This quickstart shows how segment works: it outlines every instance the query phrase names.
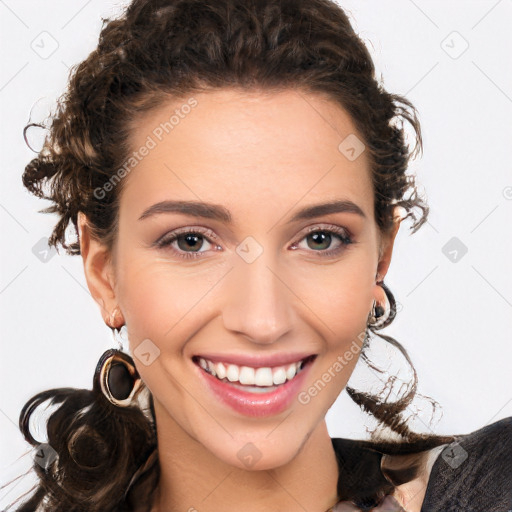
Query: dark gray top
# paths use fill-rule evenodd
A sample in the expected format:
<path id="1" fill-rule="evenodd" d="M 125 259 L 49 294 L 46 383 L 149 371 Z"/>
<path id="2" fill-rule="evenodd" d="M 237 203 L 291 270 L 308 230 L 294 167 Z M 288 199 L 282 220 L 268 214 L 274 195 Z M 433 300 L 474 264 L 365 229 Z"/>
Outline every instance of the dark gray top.
<path id="1" fill-rule="evenodd" d="M 421 511 L 426 512 L 442 511 L 447 512 L 463 511 L 468 512 L 512 512 L 512 417 L 508 417 L 466 435 L 458 436 L 458 442 L 447 446 L 435 462 L 431 472 L 424 502 Z"/>
<path id="2" fill-rule="evenodd" d="M 478 429 L 472 433 L 455 436 L 456 441 L 443 447 L 432 467 L 421 512 L 512 512 L 512 416 Z M 372 447 L 372 442 L 337 438 L 331 438 L 338 462 L 339 470 L 338 492 L 341 499 L 350 500 L 357 495 L 358 499 L 357 505 L 363 510 L 370 510 L 376 506 L 375 496 L 390 493 L 389 482 L 381 472 L 381 459 L 384 454 Z"/>

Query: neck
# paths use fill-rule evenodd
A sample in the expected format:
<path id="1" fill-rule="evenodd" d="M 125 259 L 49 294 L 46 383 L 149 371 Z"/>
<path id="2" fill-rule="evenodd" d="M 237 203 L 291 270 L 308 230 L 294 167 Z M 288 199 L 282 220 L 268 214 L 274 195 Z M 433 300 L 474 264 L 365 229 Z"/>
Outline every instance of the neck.
<path id="1" fill-rule="evenodd" d="M 160 478 L 152 512 L 188 511 L 193 512 L 238 512 L 242 510 L 249 512 L 276 512 L 284 510 L 288 512 L 301 512 L 305 510 L 324 512 L 337 502 L 338 467 L 333 447 L 324 420 L 317 426 L 298 449 L 296 456 L 289 462 L 279 467 L 263 470 L 247 470 L 230 465 L 217 458 L 200 443 L 191 437 L 167 415 L 161 417 L 157 414 L 158 451 L 160 468 Z"/>

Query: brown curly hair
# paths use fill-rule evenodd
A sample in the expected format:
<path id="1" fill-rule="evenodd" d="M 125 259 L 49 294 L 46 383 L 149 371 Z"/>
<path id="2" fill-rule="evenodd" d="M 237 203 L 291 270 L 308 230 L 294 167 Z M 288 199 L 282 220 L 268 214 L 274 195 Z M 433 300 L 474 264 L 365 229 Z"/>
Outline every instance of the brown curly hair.
<path id="1" fill-rule="evenodd" d="M 412 234 L 426 221 L 429 208 L 417 193 L 414 177 L 406 174 L 410 159 L 422 151 L 421 131 L 416 109 L 405 97 L 388 93 L 377 79 L 372 59 L 363 41 L 356 35 L 344 10 L 332 0 L 133 0 L 117 19 L 104 19 L 97 48 L 82 62 L 71 69 L 67 91 L 59 99 L 41 151 L 24 169 L 23 184 L 31 192 L 54 203 L 41 212 L 59 214 L 59 219 L 47 243 L 61 246 L 71 255 L 80 254 L 79 240 L 69 243 L 65 233 L 71 220 L 78 236 L 77 215 L 83 211 L 95 237 L 111 249 L 116 239 L 122 180 L 114 187 L 104 187 L 105 183 L 115 178 L 130 155 L 130 136 L 142 114 L 159 107 L 166 101 L 193 93 L 231 87 L 252 90 L 278 91 L 288 89 L 325 95 L 348 111 L 364 141 L 369 158 L 374 195 L 375 221 L 383 234 L 392 229 L 394 206 L 402 207 L 413 220 Z M 46 469 L 34 464 L 40 481 L 34 494 L 17 510 L 25 512 L 37 509 L 54 512 L 151 510 L 151 495 L 157 484 L 159 472 L 151 396 L 149 414 L 136 405 L 119 411 L 93 390 L 61 389 L 41 392 L 26 403 L 20 415 L 20 428 L 29 443 L 37 445 L 27 426 L 32 412 L 46 401 L 59 406 L 47 422 L 48 442 L 58 455 Z M 390 404 L 376 396 L 346 387 L 348 394 L 363 409 L 400 436 L 402 442 L 380 441 L 371 445 L 387 453 L 412 453 L 453 441 L 454 437 L 412 433 L 402 415 L 416 394 L 417 376 L 414 370 L 414 378 L 405 395 Z M 366 510 L 376 505 L 394 486 L 368 482 L 339 489 L 339 496 Z M 406 143 L 405 122 L 414 129 L 416 142 L 412 150 Z M 392 337 L 377 334 L 400 350 L 412 367 L 407 351 Z M 350 482 L 350 474 L 340 475 L 340 482 Z M 404 481 L 416 476 L 412 467 Z M 393 298 L 390 322 L 396 313 Z M 418 219 L 414 212 L 415 207 L 422 211 Z M 362 360 L 369 362 L 363 349 Z"/>

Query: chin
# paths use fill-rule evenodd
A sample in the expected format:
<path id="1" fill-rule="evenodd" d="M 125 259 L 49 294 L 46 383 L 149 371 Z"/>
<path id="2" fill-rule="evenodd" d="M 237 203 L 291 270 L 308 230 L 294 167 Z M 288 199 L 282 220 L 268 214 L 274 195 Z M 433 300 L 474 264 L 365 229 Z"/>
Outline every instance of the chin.
<path id="1" fill-rule="evenodd" d="M 290 419 L 285 419 L 281 425 L 277 424 L 258 431 L 244 432 L 243 429 L 231 432 L 232 436 L 227 435 L 217 439 L 206 437 L 202 439 L 196 438 L 209 451 L 217 458 L 227 464 L 238 468 L 251 471 L 272 469 L 284 466 L 292 461 L 298 454 L 310 436 L 309 428 L 314 428 L 305 417 L 302 421 L 295 418 L 293 424 L 287 423 Z M 300 431 L 296 428 L 300 424 Z M 206 431 L 203 435 L 207 435 Z"/>

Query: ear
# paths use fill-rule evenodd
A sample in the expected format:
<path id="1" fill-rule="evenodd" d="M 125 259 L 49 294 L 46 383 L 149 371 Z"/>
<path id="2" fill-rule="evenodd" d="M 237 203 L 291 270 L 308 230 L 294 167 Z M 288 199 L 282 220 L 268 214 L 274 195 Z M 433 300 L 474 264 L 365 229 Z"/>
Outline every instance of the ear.
<path id="1" fill-rule="evenodd" d="M 118 307 L 118 302 L 115 293 L 115 286 L 114 271 L 111 259 L 111 255 L 105 246 L 94 237 L 92 235 L 88 220 L 83 212 L 78 212 L 77 223 L 79 235 L 80 252 L 83 259 L 84 271 L 88 287 L 91 294 L 100 307 L 102 316 L 106 324 L 114 327 L 118 327 L 117 317 L 111 317 L 111 315 Z"/>
<path id="2" fill-rule="evenodd" d="M 380 251 L 379 260 L 377 270 L 377 280 L 382 282 L 390 266 L 394 243 L 395 238 L 401 224 L 402 218 L 397 211 L 398 207 L 394 207 L 393 214 L 393 226 L 389 232 L 382 237 Z"/>

